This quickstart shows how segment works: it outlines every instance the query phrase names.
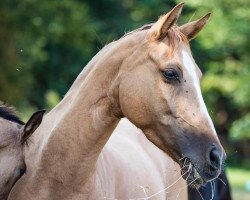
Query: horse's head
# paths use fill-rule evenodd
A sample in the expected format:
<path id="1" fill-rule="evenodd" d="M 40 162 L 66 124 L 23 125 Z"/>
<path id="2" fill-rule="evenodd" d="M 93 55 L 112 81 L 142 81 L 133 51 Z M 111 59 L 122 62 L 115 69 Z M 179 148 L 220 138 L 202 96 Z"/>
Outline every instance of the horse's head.
<path id="1" fill-rule="evenodd" d="M 122 112 L 130 121 L 143 130 L 148 139 L 161 149 L 170 155 L 175 161 L 179 163 L 183 170 L 183 177 L 185 177 L 196 186 L 200 185 L 217 177 L 221 170 L 221 166 L 225 158 L 225 154 L 217 136 L 214 126 L 203 100 L 200 87 L 200 81 L 202 74 L 200 70 L 193 59 L 189 45 L 189 41 L 204 27 L 210 15 L 208 14 L 196 21 L 188 23 L 182 26 L 178 27 L 175 23 L 180 14 L 183 4 L 179 4 L 167 14 L 163 16 L 155 23 L 144 27 L 127 36 L 132 38 L 134 34 L 137 45 L 134 49 L 134 52 L 124 61 L 120 75 L 119 94 L 119 101 Z"/>
<path id="2" fill-rule="evenodd" d="M 0 199 L 7 199 L 9 193 L 11 189 L 17 180 L 22 176 L 26 169 L 24 159 L 23 148 L 26 141 L 29 137 L 36 129 L 40 125 L 44 111 L 40 111 L 33 114 L 29 121 L 25 124 L 17 117 L 9 107 L 4 106 L 0 106 L 0 178 Z"/>

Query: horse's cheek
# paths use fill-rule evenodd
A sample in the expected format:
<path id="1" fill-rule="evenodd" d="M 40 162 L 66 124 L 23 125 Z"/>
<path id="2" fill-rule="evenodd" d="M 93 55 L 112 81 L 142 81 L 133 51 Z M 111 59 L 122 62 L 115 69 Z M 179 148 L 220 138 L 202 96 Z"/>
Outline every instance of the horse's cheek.
<path id="1" fill-rule="evenodd" d="M 141 81 L 134 82 L 128 80 L 127 79 L 126 84 L 122 84 L 120 85 L 119 96 L 120 105 L 123 115 L 129 119 L 131 122 L 132 120 L 134 124 L 139 127 L 147 126 L 152 121 L 151 116 L 152 108 L 148 107 L 148 105 L 152 105 L 149 103 L 150 99 L 151 98 L 147 95 L 148 91 L 147 92 L 145 88 L 141 87 Z"/>

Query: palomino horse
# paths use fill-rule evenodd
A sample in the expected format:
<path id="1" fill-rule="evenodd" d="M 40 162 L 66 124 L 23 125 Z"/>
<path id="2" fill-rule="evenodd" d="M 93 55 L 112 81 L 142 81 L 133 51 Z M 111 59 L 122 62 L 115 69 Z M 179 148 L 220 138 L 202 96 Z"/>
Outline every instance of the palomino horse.
<path id="1" fill-rule="evenodd" d="M 11 189 L 15 183 L 24 173 L 26 168 L 24 160 L 24 156 L 23 152 L 25 144 L 27 140 L 36 129 L 40 125 L 44 111 L 40 111 L 33 114 L 29 121 L 25 124 L 16 116 L 11 108 L 6 106 L 2 104 L 0 107 L 0 199 L 3 200 L 7 199 L 9 193 Z"/>
<path id="2" fill-rule="evenodd" d="M 113 139 L 110 137 L 122 117 L 126 117 L 137 127 L 141 129 L 147 138 L 151 142 L 183 167 L 182 174 L 189 184 L 197 187 L 216 178 L 221 170 L 221 165 L 224 159 L 224 151 L 220 143 L 202 97 L 200 89 L 200 83 L 201 73 L 192 57 L 188 42 L 204 27 L 209 17 L 209 14 L 198 20 L 179 27 L 175 24 L 180 14 L 183 4 L 182 2 L 152 25 L 145 26 L 126 35 L 120 39 L 107 45 L 94 57 L 80 74 L 62 101 L 44 117 L 44 120 L 31 139 L 33 143 L 26 147 L 26 157 L 27 173 L 21 177 L 12 189 L 9 198 L 14 200 L 69 199 L 90 199 L 97 200 L 106 198 L 129 199 L 166 199 L 168 193 L 162 192 L 170 183 L 160 170 L 165 167 L 168 171 L 165 157 L 159 156 L 160 150 L 151 155 L 150 146 L 132 132 L 123 137 L 115 134 Z"/>

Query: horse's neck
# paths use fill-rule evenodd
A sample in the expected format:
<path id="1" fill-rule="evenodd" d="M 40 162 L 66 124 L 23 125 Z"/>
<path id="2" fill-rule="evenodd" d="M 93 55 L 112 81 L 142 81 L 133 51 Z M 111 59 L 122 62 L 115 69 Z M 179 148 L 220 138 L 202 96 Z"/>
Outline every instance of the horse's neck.
<path id="1" fill-rule="evenodd" d="M 59 181 L 71 183 L 76 180 L 84 184 L 84 180 L 87 180 L 95 168 L 96 161 L 102 149 L 119 121 L 119 110 L 116 106 L 113 94 L 114 85 L 114 81 L 117 77 L 120 67 L 124 59 L 130 55 L 132 50 L 131 44 L 119 43 L 116 45 L 112 45 L 110 50 L 106 50 L 102 55 L 103 57 L 96 58 L 92 61 L 92 65 L 87 68 L 88 73 L 81 73 L 65 97 L 56 108 L 46 115 L 43 122 L 38 130 L 38 134 L 33 138 L 38 141 L 34 141 L 35 148 L 29 152 L 30 159 L 27 161 L 27 165 L 34 166 L 34 160 L 38 161 L 35 165 L 45 173 L 47 177 L 52 177 Z M 34 149 L 40 151 L 40 156 L 36 153 L 34 153 Z M 117 53 L 121 48 L 123 49 L 121 53 Z M 70 168 L 70 173 L 67 172 Z M 72 177 L 72 174 L 77 175 Z M 32 154 L 34 155 L 32 160 Z"/>
<path id="2" fill-rule="evenodd" d="M 89 63 L 87 64 L 74 82 L 66 95 L 67 96 L 70 92 L 75 90 L 75 88 L 78 88 L 80 84 L 82 84 L 83 83 L 85 79 L 93 68 L 95 67 L 97 63 L 100 59 L 100 58 L 105 56 L 105 54 L 109 52 L 112 47 L 116 45 L 116 42 L 112 42 L 107 45 L 93 57 Z"/>

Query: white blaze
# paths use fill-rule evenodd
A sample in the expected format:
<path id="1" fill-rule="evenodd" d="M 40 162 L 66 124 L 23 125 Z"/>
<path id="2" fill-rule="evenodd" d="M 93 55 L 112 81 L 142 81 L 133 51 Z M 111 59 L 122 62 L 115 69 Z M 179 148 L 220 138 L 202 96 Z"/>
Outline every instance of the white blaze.
<path id="1" fill-rule="evenodd" d="M 211 127 L 214 131 L 215 135 L 216 133 L 216 132 L 210 116 L 209 115 L 203 99 L 201 92 L 199 80 L 195 70 L 195 66 L 193 61 L 189 54 L 186 50 L 183 50 L 182 52 L 182 56 L 184 67 L 189 75 L 189 77 L 192 79 L 189 81 L 193 82 L 195 88 L 195 92 L 197 96 L 198 103 L 200 111 L 208 121 Z"/>

